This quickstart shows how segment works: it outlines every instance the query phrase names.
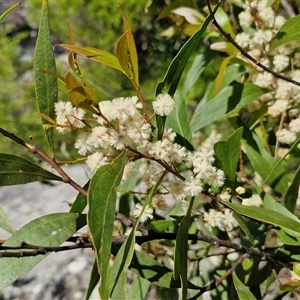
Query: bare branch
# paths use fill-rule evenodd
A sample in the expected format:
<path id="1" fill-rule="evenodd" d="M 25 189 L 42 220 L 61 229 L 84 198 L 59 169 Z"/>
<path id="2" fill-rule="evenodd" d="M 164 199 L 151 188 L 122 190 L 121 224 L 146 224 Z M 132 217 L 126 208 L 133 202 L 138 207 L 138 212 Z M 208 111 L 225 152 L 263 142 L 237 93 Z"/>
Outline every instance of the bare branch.
<path id="1" fill-rule="evenodd" d="M 61 176 L 63 180 L 63 182 L 70 184 L 72 187 L 85 196 L 87 196 L 87 191 L 85 190 L 68 176 L 54 159 L 50 157 L 45 153 L 34 143 L 34 145 L 31 145 L 27 143 L 12 133 L 10 133 L 2 128 L 0 128 L 0 133 L 17 143 L 21 145 L 29 150 L 34 154 L 36 154 L 43 160 L 49 163 Z"/>
<path id="2" fill-rule="evenodd" d="M 270 73 L 277 78 L 281 79 L 294 84 L 298 86 L 300 86 L 300 82 L 294 80 L 279 73 L 278 73 L 267 67 L 258 61 L 249 54 L 238 44 L 236 42 L 231 36 L 230 34 L 225 32 L 221 26 L 218 23 L 214 17 L 214 14 L 210 5 L 209 0 L 206 0 L 209 12 L 210 13 L 212 17 L 212 21 L 211 21 L 222 35 L 233 45 L 240 51 L 243 56 L 244 56 L 256 65 L 262 69 Z"/>

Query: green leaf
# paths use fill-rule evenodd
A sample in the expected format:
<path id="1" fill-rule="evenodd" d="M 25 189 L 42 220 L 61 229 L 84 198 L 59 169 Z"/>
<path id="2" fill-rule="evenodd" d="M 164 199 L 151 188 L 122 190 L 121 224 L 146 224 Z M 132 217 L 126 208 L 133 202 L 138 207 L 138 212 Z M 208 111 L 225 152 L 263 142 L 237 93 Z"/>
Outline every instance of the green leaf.
<path id="1" fill-rule="evenodd" d="M 289 235 L 281 229 L 280 230 L 276 230 L 274 229 L 278 237 L 279 241 L 285 245 L 295 246 L 299 247 L 300 244 L 299 243 L 297 240 Z"/>
<path id="2" fill-rule="evenodd" d="M 93 291 L 100 280 L 100 276 L 98 272 L 97 261 L 96 259 L 95 259 L 91 273 L 89 284 L 86 294 L 85 300 L 89 300 L 90 297 Z"/>
<path id="3" fill-rule="evenodd" d="M 240 227 L 243 231 L 253 246 L 254 242 L 255 244 L 255 239 L 252 234 L 247 225 L 245 221 L 241 215 L 235 212 L 234 211 L 233 215 L 236 220 L 238 223 Z"/>
<path id="4" fill-rule="evenodd" d="M 79 192 L 74 202 L 71 207 L 70 212 L 75 213 L 82 213 L 85 208 L 87 205 L 87 197 L 80 193 Z M 91 181 L 88 181 L 83 188 L 85 189 L 83 190 L 88 190 L 90 182 Z"/>
<path id="5" fill-rule="evenodd" d="M 1 228 L 12 234 L 14 234 L 16 231 L 15 227 L 13 225 L 8 218 L 6 213 L 3 208 L 1 204 L 0 205 L 0 228 Z"/>
<path id="6" fill-rule="evenodd" d="M 0 172 L 0 186 L 4 186 L 21 184 L 38 181 L 48 180 L 52 180 L 63 181 L 61 177 L 59 177 L 52 173 L 45 170 L 31 162 L 27 160 L 20 157 L 8 154 L 0 153 L 0 163 L 1 167 Z"/>
<path id="7" fill-rule="evenodd" d="M 176 56 L 172 61 L 162 82 L 159 82 L 156 88 L 156 95 L 157 95 L 163 92 L 169 94 L 173 96 L 177 88 L 179 81 L 187 63 L 187 62 L 197 45 L 206 28 L 209 24 L 213 16 L 209 15 L 204 22 L 201 27 L 184 45 Z M 220 3 L 214 7 L 214 12 L 216 12 L 220 4 Z"/>
<path id="8" fill-rule="evenodd" d="M 179 275 L 181 280 L 182 286 L 182 299 L 185 300 L 187 299 L 188 286 L 187 269 L 187 265 L 188 243 L 188 233 L 190 225 L 190 218 L 193 205 L 194 201 L 194 196 L 190 201 L 189 207 L 186 214 L 180 223 L 176 238 L 175 250 L 174 269 L 174 274 L 173 272 L 174 279 L 177 279 Z"/>
<path id="9" fill-rule="evenodd" d="M 92 237 L 97 259 L 98 271 L 101 277 L 100 295 L 102 299 L 109 299 L 109 281 L 108 270 L 114 221 L 116 205 L 116 196 L 117 188 L 121 181 L 126 160 L 126 150 L 111 163 L 111 164 L 100 167 L 96 172 L 91 180 L 88 192 L 88 203 L 89 207 L 88 216 L 88 224 Z"/>
<path id="10" fill-rule="evenodd" d="M 236 57 L 236 54 L 232 54 L 224 59 L 223 60 L 220 66 L 219 71 L 219 72 L 216 78 L 215 85 L 214 95 L 216 95 L 219 91 L 222 85 L 223 80 L 224 78 L 225 72 L 230 61 L 231 60 Z"/>
<path id="11" fill-rule="evenodd" d="M 243 107 L 256 99 L 266 91 L 257 86 L 251 83 L 246 83 L 244 84 L 236 84 L 232 86 L 228 86 L 223 89 L 212 99 L 204 105 L 200 109 L 196 111 L 192 118 L 191 122 L 191 126 L 192 132 L 194 132 L 213 122 L 223 118 L 229 115 L 234 111 Z"/>
<path id="12" fill-rule="evenodd" d="M 19 6 L 22 4 L 19 2 L 12 6 L 3 13 L 0 17 L 0 22 L 4 21 L 7 16 L 14 10 Z"/>
<path id="13" fill-rule="evenodd" d="M 128 65 L 129 65 L 133 73 L 134 77 L 133 76 L 136 86 L 139 86 L 139 81 L 138 62 L 138 57 L 134 38 L 128 21 L 125 15 L 121 9 L 124 28 L 127 33 L 126 36 L 127 46 L 129 57 Z"/>
<path id="14" fill-rule="evenodd" d="M 225 185 L 228 187 L 234 188 L 235 182 L 237 165 L 240 152 L 240 147 L 243 129 L 242 127 L 238 128 L 226 141 L 220 141 L 215 144 L 214 148 L 216 159 L 216 163 L 217 167 L 223 170 L 226 176 L 226 180 Z"/>
<path id="15" fill-rule="evenodd" d="M 295 220 L 295 221 L 299 222 L 299 220 L 297 216 L 296 216 L 286 208 L 282 205 L 273 199 L 270 195 L 266 194 L 265 194 L 263 202 L 264 208 L 279 212 L 280 213 L 290 218 Z"/>
<path id="16" fill-rule="evenodd" d="M 151 283 L 147 280 L 146 280 L 141 277 L 137 277 L 132 283 L 128 295 L 128 299 L 133 300 L 135 300 L 146 299 L 146 295 L 150 287 Z"/>
<path id="17" fill-rule="evenodd" d="M 34 59 L 34 66 L 36 82 L 36 95 L 38 103 L 39 112 L 48 116 L 52 119 L 55 119 L 54 103 L 57 101 L 58 93 L 58 87 L 57 78 L 39 70 L 42 69 L 55 74 L 56 73 L 56 69 L 52 46 L 50 37 L 50 33 L 48 19 L 48 0 L 43 0 L 42 10 L 41 15 L 38 34 L 36 43 Z M 54 156 L 53 141 L 53 128 L 48 128 L 45 132 L 48 145 L 52 156 Z M 42 118 L 41 117 L 43 124 L 47 124 L 47 121 Z"/>
<path id="18" fill-rule="evenodd" d="M 259 207 L 249 206 L 242 205 L 238 204 L 229 203 L 228 201 L 221 201 L 224 205 L 232 209 L 238 213 L 247 217 L 266 223 L 281 227 L 285 231 L 289 234 L 296 237 L 300 237 L 300 222 L 296 221 L 295 220 L 284 215 L 276 211 Z"/>
<path id="19" fill-rule="evenodd" d="M 196 56 L 193 61 L 192 65 L 188 71 L 186 75 L 182 90 L 183 91 L 183 95 L 186 95 L 195 84 L 198 79 L 210 61 L 215 55 L 215 51 L 211 51 L 209 48 L 205 48 L 205 50 L 201 53 L 197 55 Z"/>
<path id="20" fill-rule="evenodd" d="M 299 21 L 300 23 L 300 15 L 299 15 L 285 21 L 284 25 L 280 28 L 272 42 L 270 50 L 272 51 L 272 50 L 281 45 L 292 41 L 298 41 L 300 38 Z"/>
<path id="21" fill-rule="evenodd" d="M 175 142 L 176 142 L 182 146 L 192 151 L 193 149 L 193 139 L 191 131 L 187 113 L 186 108 L 186 104 L 182 94 L 180 92 L 176 92 L 174 96 L 175 105 L 175 109 L 168 115 L 166 122 L 166 126 L 169 128 L 173 129 L 180 136 L 177 136 Z"/>
<path id="22" fill-rule="evenodd" d="M 123 70 L 116 56 L 113 55 L 109 53 L 95 48 L 87 47 L 83 47 L 71 45 L 64 44 L 60 44 L 56 46 L 59 46 L 85 56 L 86 57 L 101 63 L 115 69 L 120 71 L 123 72 Z"/>
<path id="23" fill-rule="evenodd" d="M 86 216 L 72 213 L 57 213 L 44 216 L 34 220 L 23 227 L 4 243 L 3 246 L 20 246 L 22 242 L 26 242 L 28 244 L 44 247 L 53 247 L 61 245 L 64 242 L 78 230 L 86 225 Z M 26 273 L 46 257 L 48 255 L 37 255 L 39 256 L 16 258 L 0 258 L 0 289 L 2 289 L 6 286 L 14 282 L 18 278 Z M 24 251 L 30 251 L 29 249 Z"/>
<path id="24" fill-rule="evenodd" d="M 126 272 L 130 264 L 134 252 L 136 225 L 130 233 L 126 240 L 122 245 L 116 257 L 112 270 L 110 280 L 110 289 L 111 299 L 114 300 L 123 299 L 127 299 L 126 287 L 127 283 L 127 279 Z"/>
<path id="25" fill-rule="evenodd" d="M 147 227 L 148 229 L 152 229 L 156 231 L 157 232 L 163 232 L 167 229 L 176 225 L 177 223 L 176 221 L 172 220 L 158 220 L 156 221 L 152 221 Z"/>
<path id="26" fill-rule="evenodd" d="M 95 91 L 90 88 L 91 87 L 85 86 L 81 86 L 70 72 L 68 72 L 65 78 L 66 87 L 69 98 L 71 102 L 74 106 L 79 107 L 89 112 L 93 113 L 97 113 L 97 110 L 91 105 L 97 105 L 98 103 L 97 97 Z"/>
<path id="27" fill-rule="evenodd" d="M 116 47 L 116 51 L 117 57 L 125 75 L 131 80 L 134 80 L 135 82 L 135 76 L 132 64 L 131 59 L 129 55 L 128 50 L 127 38 L 128 32 L 125 32 L 119 39 Z"/>
<path id="28" fill-rule="evenodd" d="M 298 192 L 300 184 L 300 165 L 297 169 L 297 170 L 284 196 L 284 204 L 287 209 L 292 212 L 294 212 L 294 211 L 298 196 Z"/>
<path id="29" fill-rule="evenodd" d="M 277 164 L 278 160 L 270 155 L 266 152 L 261 155 L 258 150 L 254 149 L 253 145 L 250 145 L 249 140 L 243 140 L 242 143 L 245 150 L 247 156 L 253 168 L 262 178 L 265 182 L 267 184 L 271 187 L 277 192 L 281 194 L 284 194 L 287 188 L 288 184 L 287 179 L 285 175 L 285 170 L 283 166 L 279 164 L 274 170 L 274 166 Z"/>
<path id="30" fill-rule="evenodd" d="M 256 300 L 255 296 L 252 294 L 248 287 L 243 284 L 242 282 L 237 276 L 234 271 L 234 273 L 232 275 L 235 288 L 237 292 L 239 299 L 242 300 L 246 299 L 249 300 Z"/>
<path id="31" fill-rule="evenodd" d="M 132 260 L 130 267 L 130 270 L 139 276 L 148 280 L 154 284 L 161 287 L 168 288 L 180 288 L 181 284 L 180 279 L 174 280 L 173 276 L 173 272 L 168 268 L 154 259 L 145 254 L 135 250 L 133 255 Z M 188 288 L 192 289 L 198 289 L 199 287 L 189 282 Z M 114 255 L 117 249 L 113 249 Z"/>

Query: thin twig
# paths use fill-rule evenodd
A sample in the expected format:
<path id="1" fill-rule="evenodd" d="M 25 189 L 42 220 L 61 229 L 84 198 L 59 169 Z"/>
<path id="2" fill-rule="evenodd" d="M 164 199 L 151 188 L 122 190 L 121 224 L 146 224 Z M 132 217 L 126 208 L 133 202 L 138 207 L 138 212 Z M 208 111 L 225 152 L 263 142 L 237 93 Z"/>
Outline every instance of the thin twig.
<path id="1" fill-rule="evenodd" d="M 243 261 L 246 258 L 250 256 L 248 253 L 242 254 L 232 267 L 225 272 L 221 277 L 214 281 L 210 283 L 206 286 L 200 289 L 199 293 L 198 293 L 193 297 L 188 300 L 196 300 L 200 296 L 206 292 L 211 291 L 218 287 L 221 282 L 234 272 L 237 268 Z"/>
<path id="2" fill-rule="evenodd" d="M 47 162 L 61 175 L 63 182 L 70 184 L 72 187 L 85 196 L 87 196 L 87 191 L 85 190 L 68 176 L 54 159 L 50 157 L 39 148 L 35 143 L 32 145 L 26 142 L 18 137 L 12 133 L 10 133 L 4 129 L 0 127 L 0 133 L 1 133 L 6 137 L 10 139 L 24 147 L 28 149 L 31 153 L 36 154 L 43 160 Z"/>
<path id="3" fill-rule="evenodd" d="M 42 255 L 48 254 L 50 252 L 56 252 L 84 248 L 93 248 L 93 245 L 89 237 L 71 237 L 66 241 L 75 243 L 75 245 L 54 247 L 45 247 L 28 244 L 24 242 L 19 246 L 10 247 L 4 246 L 0 246 L 0 250 L 6 250 L 3 252 L 0 251 L 0 257 L 18 257 Z M 224 247 L 234 249 L 250 256 L 257 256 L 275 265 L 279 265 L 283 267 L 291 268 L 292 264 L 284 260 L 279 259 L 271 255 L 256 248 L 249 248 L 237 243 L 218 239 L 219 238 L 204 235 L 200 232 L 197 234 L 188 234 L 188 240 L 195 241 L 204 241 L 216 247 Z M 155 240 L 175 240 L 177 235 L 176 233 L 171 233 L 155 232 L 154 230 L 150 230 L 141 226 L 139 231 L 143 231 L 144 236 L 136 236 L 136 244 L 142 245 L 143 243 Z M 123 244 L 127 237 L 125 235 L 117 238 L 113 238 L 112 245 L 119 246 Z M 33 249 L 30 251 L 8 252 L 7 250 L 25 250 Z M 118 215 L 118 220 L 122 219 L 123 222 L 127 222 L 120 213 Z M 1 242 L 5 242 L 3 239 Z M 133 221 L 129 220 L 133 223 Z"/>
<path id="4" fill-rule="evenodd" d="M 207 5 L 209 12 L 212 17 L 211 21 L 222 35 L 235 47 L 240 51 L 243 56 L 244 56 L 256 65 L 262 69 L 266 71 L 271 74 L 277 78 L 281 79 L 294 84 L 298 86 L 300 86 L 300 82 L 294 80 L 290 78 L 276 72 L 261 63 L 254 58 L 249 54 L 233 39 L 229 33 L 225 32 L 221 26 L 218 23 L 214 17 L 214 14 L 209 2 L 209 0 L 206 0 Z"/>

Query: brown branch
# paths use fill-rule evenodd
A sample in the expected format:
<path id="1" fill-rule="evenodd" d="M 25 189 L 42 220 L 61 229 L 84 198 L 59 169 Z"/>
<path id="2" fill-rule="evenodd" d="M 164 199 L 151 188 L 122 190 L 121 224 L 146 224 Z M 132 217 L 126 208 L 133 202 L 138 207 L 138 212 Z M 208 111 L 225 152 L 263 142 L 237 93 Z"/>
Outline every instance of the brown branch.
<path id="1" fill-rule="evenodd" d="M 199 293 L 198 293 L 193 297 L 188 299 L 191 300 L 196 300 L 200 296 L 206 292 L 209 291 L 211 291 L 219 286 L 219 284 L 236 270 L 238 266 L 242 263 L 244 259 L 250 256 L 248 253 L 242 254 L 232 267 L 225 272 L 221 277 L 214 281 L 210 283 L 206 286 L 200 289 Z"/>
<path id="2" fill-rule="evenodd" d="M 4 250 L 4 252 L 0 252 L 0 257 L 18 257 L 42 255 L 48 254 L 50 252 L 57 252 L 85 248 L 93 248 L 93 245 L 89 237 L 71 237 L 66 241 L 75 243 L 74 245 L 53 247 L 47 247 L 31 245 L 24 242 L 19 246 L 10 247 L 6 246 L 0 246 L 0 250 Z M 292 268 L 292 264 L 284 260 L 281 260 L 271 255 L 256 248 L 249 248 L 237 243 L 235 243 L 209 236 L 203 235 L 200 231 L 196 234 L 188 234 L 188 240 L 197 241 L 204 241 L 216 247 L 220 247 L 220 246 L 236 250 L 250 256 L 257 256 L 275 265 L 279 265 L 283 267 Z M 142 245 L 143 243 L 155 240 L 175 240 L 177 235 L 174 233 L 163 233 L 153 231 L 141 226 L 140 229 L 146 235 L 142 236 L 136 236 L 136 244 Z M 127 237 L 128 236 L 121 236 L 117 238 L 113 238 L 112 243 L 115 246 L 119 246 L 123 244 Z M 118 214 L 117 219 L 128 224 L 128 222 L 133 222 L 128 226 L 134 226 L 134 221 L 124 219 L 122 215 Z M 31 251 L 9 252 L 6 250 L 25 250 L 33 249 Z M 3 239 L 1 242 L 5 242 Z"/>
<path id="3" fill-rule="evenodd" d="M 85 196 L 87 196 L 87 191 L 85 190 L 68 176 L 54 159 L 50 157 L 45 153 L 34 143 L 34 145 L 31 145 L 27 143 L 12 133 L 10 133 L 2 128 L 0 128 L 0 133 L 1 133 L 6 137 L 10 139 L 24 147 L 28 149 L 31 153 L 36 154 L 43 160 L 47 162 L 60 174 L 62 178 L 64 183 L 69 183 L 72 187 Z"/>
<path id="4" fill-rule="evenodd" d="M 300 82 L 294 80 L 290 78 L 276 72 L 261 63 L 254 58 L 249 54 L 233 39 L 229 33 L 225 32 L 221 26 L 218 23 L 214 17 L 214 14 L 209 2 L 209 0 L 206 0 L 207 6 L 212 19 L 211 21 L 221 34 L 236 48 L 240 51 L 243 56 L 244 56 L 256 65 L 262 69 L 273 75 L 275 77 L 286 81 L 294 84 L 298 86 L 300 86 Z"/>

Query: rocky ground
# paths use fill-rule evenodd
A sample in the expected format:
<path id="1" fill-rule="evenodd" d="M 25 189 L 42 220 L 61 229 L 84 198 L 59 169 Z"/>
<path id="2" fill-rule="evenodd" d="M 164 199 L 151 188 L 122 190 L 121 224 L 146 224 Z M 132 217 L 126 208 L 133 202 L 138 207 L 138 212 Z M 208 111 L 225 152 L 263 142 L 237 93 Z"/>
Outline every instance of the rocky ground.
<path id="1" fill-rule="evenodd" d="M 88 249 L 83 250 L 74 250 L 66 252 L 54 253 L 50 255 L 28 273 L 9 286 L 0 291 L 0 300 L 41 300 L 80 300 L 84 298 L 89 279 L 94 257 L 93 253 Z M 56 182 L 54 186 L 44 185 L 40 183 L 31 183 L 29 184 L 7 187 L 0 187 L 0 202 L 12 223 L 18 229 L 27 223 L 34 219 L 47 214 L 59 212 L 65 212 L 69 210 L 68 202 L 73 202 L 77 194 L 74 189 L 66 184 Z M 71 178 L 81 184 L 85 184 L 88 178 L 87 171 L 83 166 L 72 166 L 65 169 Z M 0 229 L 0 239 L 5 239 L 11 235 Z M 91 299 L 99 299 L 96 292 Z"/>

